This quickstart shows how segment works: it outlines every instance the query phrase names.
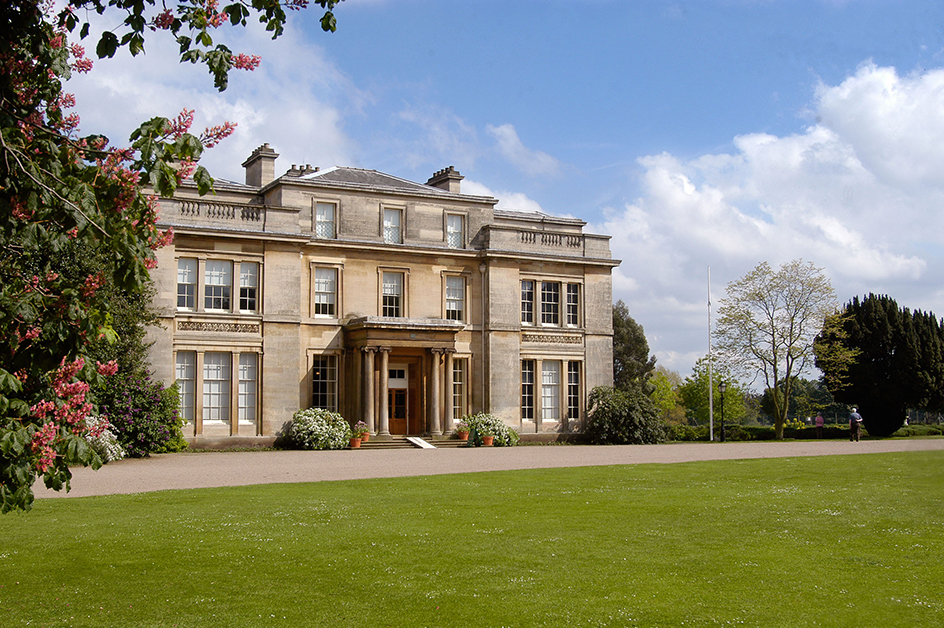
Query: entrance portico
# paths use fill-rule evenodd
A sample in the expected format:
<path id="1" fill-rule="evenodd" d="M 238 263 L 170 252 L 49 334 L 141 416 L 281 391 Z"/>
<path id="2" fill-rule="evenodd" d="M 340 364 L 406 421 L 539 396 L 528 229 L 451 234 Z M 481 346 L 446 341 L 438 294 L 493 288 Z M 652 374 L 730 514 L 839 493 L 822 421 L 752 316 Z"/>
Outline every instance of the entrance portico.
<path id="1" fill-rule="evenodd" d="M 383 436 L 395 434 L 412 435 L 424 434 L 439 435 L 451 433 L 453 426 L 452 357 L 456 349 L 456 334 L 464 328 L 464 323 L 442 319 L 416 319 L 385 317 L 361 317 L 350 321 L 344 328 L 345 347 L 354 352 L 359 363 L 357 382 L 359 406 L 355 415 L 364 421 L 371 433 Z"/>

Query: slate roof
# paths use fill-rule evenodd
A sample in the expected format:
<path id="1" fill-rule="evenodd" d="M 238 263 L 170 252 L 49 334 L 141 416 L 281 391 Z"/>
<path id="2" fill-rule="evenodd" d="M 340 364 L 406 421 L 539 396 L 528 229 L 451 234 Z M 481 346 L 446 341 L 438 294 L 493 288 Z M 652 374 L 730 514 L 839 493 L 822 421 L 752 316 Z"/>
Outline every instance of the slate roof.
<path id="1" fill-rule="evenodd" d="M 298 180 L 316 183 L 341 184 L 347 184 L 359 187 L 381 188 L 409 193 L 434 194 L 453 197 L 460 195 L 427 185 L 414 182 L 375 170 L 370 170 L 348 167 L 337 166 L 296 177 Z"/>

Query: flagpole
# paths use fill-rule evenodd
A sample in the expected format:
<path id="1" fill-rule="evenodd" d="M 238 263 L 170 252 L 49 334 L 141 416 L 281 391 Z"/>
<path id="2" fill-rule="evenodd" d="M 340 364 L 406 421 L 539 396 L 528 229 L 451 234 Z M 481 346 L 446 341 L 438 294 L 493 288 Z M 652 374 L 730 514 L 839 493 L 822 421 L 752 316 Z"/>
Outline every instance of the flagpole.
<path id="1" fill-rule="evenodd" d="M 713 387 L 712 364 L 711 320 L 711 301 L 710 278 L 710 264 L 708 267 L 708 343 L 708 388 L 709 410 L 709 440 L 713 441 L 714 428 L 713 427 Z"/>

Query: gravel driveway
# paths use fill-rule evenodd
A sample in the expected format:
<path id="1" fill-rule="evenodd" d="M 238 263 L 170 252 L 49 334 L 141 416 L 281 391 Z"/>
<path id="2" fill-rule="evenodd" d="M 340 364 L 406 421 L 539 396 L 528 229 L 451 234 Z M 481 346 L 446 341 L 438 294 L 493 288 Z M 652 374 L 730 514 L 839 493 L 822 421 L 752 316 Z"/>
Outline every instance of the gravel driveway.
<path id="1" fill-rule="evenodd" d="M 143 459 L 130 459 L 109 463 L 96 472 L 86 467 L 73 469 L 72 489 L 68 494 L 47 490 L 40 481 L 33 487 L 36 498 L 77 497 L 145 492 L 161 490 L 375 478 L 381 478 L 518 469 L 685 462 L 713 460 L 860 454 L 907 451 L 944 450 L 944 439 L 910 439 L 901 440 L 848 442 L 832 440 L 779 442 L 693 443 L 659 445 L 596 446 L 550 445 L 507 448 L 456 448 L 452 449 L 222 452 L 165 454 Z"/>

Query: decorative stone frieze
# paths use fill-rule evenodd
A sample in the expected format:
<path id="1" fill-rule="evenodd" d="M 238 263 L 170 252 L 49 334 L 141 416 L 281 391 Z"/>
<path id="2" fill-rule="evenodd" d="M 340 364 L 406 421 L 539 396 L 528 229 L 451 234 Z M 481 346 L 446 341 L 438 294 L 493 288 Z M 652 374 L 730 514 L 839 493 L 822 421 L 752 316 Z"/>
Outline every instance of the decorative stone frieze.
<path id="1" fill-rule="evenodd" d="M 192 321 L 177 321 L 177 331 L 217 332 L 230 333 L 251 333 L 256 334 L 260 333 L 260 324 L 231 323 Z"/>
<path id="2" fill-rule="evenodd" d="M 523 334 L 521 340 L 524 343 L 559 344 L 567 344 L 580 345 L 582 342 L 582 336 L 576 335 L 538 334 Z"/>

